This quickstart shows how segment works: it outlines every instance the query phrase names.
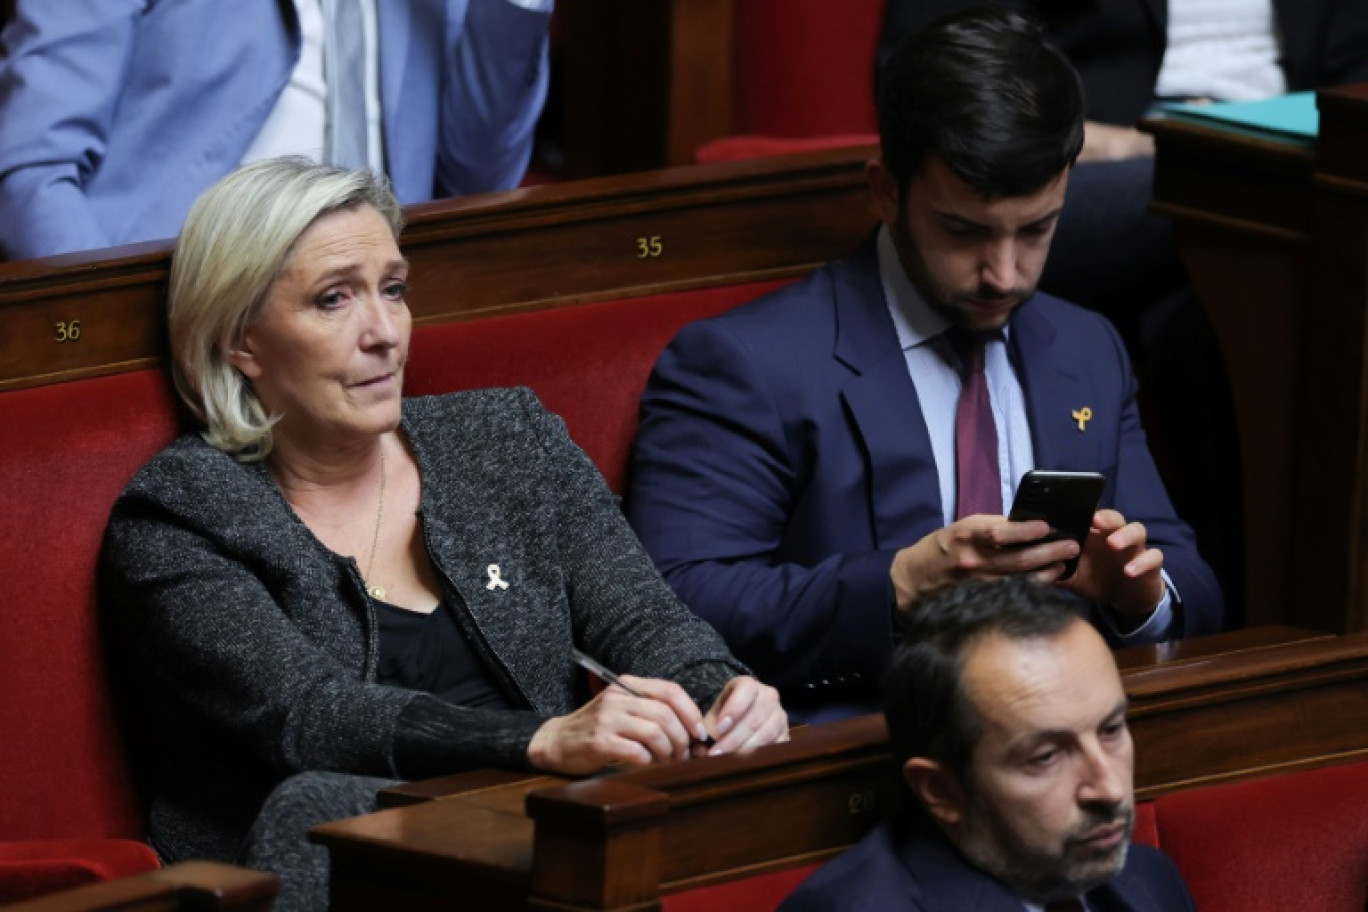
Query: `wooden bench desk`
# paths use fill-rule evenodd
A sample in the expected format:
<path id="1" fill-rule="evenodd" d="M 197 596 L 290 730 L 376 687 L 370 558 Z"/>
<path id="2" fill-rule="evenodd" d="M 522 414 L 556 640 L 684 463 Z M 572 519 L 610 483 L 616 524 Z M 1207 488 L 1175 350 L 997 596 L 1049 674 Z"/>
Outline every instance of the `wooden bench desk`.
<path id="1" fill-rule="evenodd" d="M 712 758 L 577 781 L 485 771 L 429 782 L 424 788 L 396 791 L 388 800 L 401 806 L 315 829 L 334 859 L 334 909 L 501 909 L 623 910 L 655 908 L 662 895 L 822 860 L 844 849 L 879 818 L 897 791 L 881 717 L 872 716 L 801 729 L 790 744 L 775 745 L 745 757 Z M 1120 654 L 1137 751 L 1136 795 L 1143 799 L 1187 787 L 1368 757 L 1368 633 L 1334 637 L 1282 627 L 1193 640 L 1167 658 L 1148 661 L 1144 650 Z"/>
<path id="2" fill-rule="evenodd" d="M 543 186 L 406 207 L 407 224 L 399 244 L 413 265 L 410 299 L 415 325 L 798 275 L 853 249 L 877 222 L 867 197 L 863 166 L 872 149 L 813 152 L 777 160 L 725 163 Z M 172 242 L 164 241 L 0 265 L 0 391 L 166 364 L 164 297 Z"/>

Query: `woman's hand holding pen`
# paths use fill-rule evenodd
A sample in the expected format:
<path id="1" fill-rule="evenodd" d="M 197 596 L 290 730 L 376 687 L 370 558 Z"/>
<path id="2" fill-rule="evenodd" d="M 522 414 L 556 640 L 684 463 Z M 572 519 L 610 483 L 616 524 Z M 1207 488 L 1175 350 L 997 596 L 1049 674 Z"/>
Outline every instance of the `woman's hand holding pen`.
<path id="1" fill-rule="evenodd" d="M 777 690 L 751 677 L 736 677 L 729 682 L 711 707 L 703 721 L 716 742 L 711 745 L 695 744 L 694 755 L 717 755 L 735 752 L 745 752 L 766 744 L 788 740 L 788 726 L 786 714 L 781 705 Z"/>
<path id="2" fill-rule="evenodd" d="M 673 682 L 623 675 L 620 680 L 631 692 L 618 686 L 607 686 L 576 712 L 548 720 L 536 732 L 527 751 L 532 765 L 545 771 L 577 775 L 592 773 L 614 762 L 635 766 L 689 758 L 692 744 L 709 738 L 702 715 L 685 690 Z"/>
<path id="3" fill-rule="evenodd" d="M 775 689 L 747 676 L 730 680 L 704 718 L 686 692 L 674 682 L 623 675 L 575 712 L 548 720 L 535 734 L 527 752 L 532 765 L 544 771 L 575 775 L 591 774 L 613 763 L 638 766 L 699 756 L 748 751 L 765 744 L 788 739 L 787 718 Z"/>

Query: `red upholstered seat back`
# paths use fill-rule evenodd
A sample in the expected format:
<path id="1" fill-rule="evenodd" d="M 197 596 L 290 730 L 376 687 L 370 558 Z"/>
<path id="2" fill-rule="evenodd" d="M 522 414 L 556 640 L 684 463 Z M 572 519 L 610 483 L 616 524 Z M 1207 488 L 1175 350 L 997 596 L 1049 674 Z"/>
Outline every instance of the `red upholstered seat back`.
<path id="1" fill-rule="evenodd" d="M 140 465 L 174 436 L 177 427 L 172 394 L 164 372 L 149 370 L 0 394 L 0 427 L 5 428 L 0 456 L 0 513 L 5 527 L 0 543 L 0 737 L 0 841 L 68 837 L 141 836 L 143 826 L 113 716 L 97 635 L 94 569 L 102 532 L 114 499 Z"/>
<path id="2" fill-rule="evenodd" d="M 409 395 L 480 387 L 526 385 L 534 390 L 548 409 L 564 418 L 573 439 L 592 458 L 615 491 L 624 490 L 629 453 L 636 428 L 639 395 L 659 353 L 679 328 L 690 321 L 717 313 L 766 293 L 784 283 L 769 281 L 702 289 L 426 327 L 415 333 L 404 385 Z"/>
<path id="3" fill-rule="evenodd" d="M 735 912 L 773 912 L 784 899 L 818 868 L 817 863 L 751 877 L 741 880 L 704 887 L 666 896 L 662 901 L 662 912 L 713 912 L 717 910 L 731 910 Z"/>
<path id="4" fill-rule="evenodd" d="M 0 543 L 0 744 L 0 842 L 71 837 L 140 837 L 144 825 L 118 733 L 98 638 L 94 572 L 102 533 L 114 499 L 139 467 L 177 434 L 179 417 L 167 372 L 146 370 L 0 393 L 0 425 L 6 432 L 0 451 L 0 511 L 5 527 Z M 659 351 L 683 323 L 732 307 L 782 284 L 769 281 L 417 328 L 407 380 L 409 394 L 491 386 L 528 385 L 567 422 L 572 434 L 618 490 L 622 489 L 641 389 Z"/>
<path id="5" fill-rule="evenodd" d="M 793 137 L 873 132 L 875 128 L 874 87 L 874 59 L 886 0 L 740 0 L 735 5 L 735 79 L 733 132 Z"/>
<path id="6" fill-rule="evenodd" d="M 1231 785 L 1205 787 L 1163 796 L 1154 801 L 1160 846 L 1178 865 L 1201 912 L 1363 912 L 1368 891 L 1368 762 L 1280 775 Z"/>
<path id="7" fill-rule="evenodd" d="M 810 151 L 878 144 L 877 133 L 864 134 L 836 134 L 812 137 L 789 138 L 750 134 L 743 134 L 724 137 L 705 143 L 695 151 L 695 160 L 701 164 L 743 160 Z"/>

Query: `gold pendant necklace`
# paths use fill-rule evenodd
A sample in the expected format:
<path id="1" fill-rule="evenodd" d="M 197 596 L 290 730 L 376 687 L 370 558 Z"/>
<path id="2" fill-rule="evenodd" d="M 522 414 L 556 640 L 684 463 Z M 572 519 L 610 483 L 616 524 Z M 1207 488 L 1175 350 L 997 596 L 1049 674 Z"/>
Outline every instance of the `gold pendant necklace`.
<path id="1" fill-rule="evenodd" d="M 371 575 L 377 550 L 383 515 L 386 480 L 386 466 L 382 441 L 380 455 L 380 466 L 381 476 L 376 518 L 369 560 L 363 582 L 369 595 L 374 599 L 383 600 L 386 595 L 386 589 L 382 586 L 373 584 Z"/>

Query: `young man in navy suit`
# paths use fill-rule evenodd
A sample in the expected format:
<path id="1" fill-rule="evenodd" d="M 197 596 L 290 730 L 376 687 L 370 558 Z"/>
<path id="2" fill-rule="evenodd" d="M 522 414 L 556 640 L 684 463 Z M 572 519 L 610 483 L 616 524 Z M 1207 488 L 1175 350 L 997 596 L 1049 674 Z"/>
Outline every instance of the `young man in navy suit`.
<path id="1" fill-rule="evenodd" d="M 1134 824 L 1133 745 L 1126 721 L 1127 700 L 1111 652 L 1093 627 L 1081 620 L 1073 604 L 1049 588 L 1019 578 L 1005 581 L 976 581 L 939 591 L 911 610 L 905 640 L 888 675 L 886 713 L 892 747 L 905 787 L 905 806 L 898 815 L 806 881 L 781 907 L 781 912 L 887 910 L 1031 912 L 1073 909 L 1181 912 L 1195 907 L 1174 865 L 1156 850 L 1130 842 Z"/>
<path id="2" fill-rule="evenodd" d="M 764 299 L 685 328 L 662 354 L 644 394 L 628 514 L 662 572 L 688 605 L 720 630 L 738 656 L 783 692 L 792 715 L 808 722 L 878 709 L 877 680 L 891 657 L 902 613 L 924 592 L 964 578 L 1023 574 L 1060 585 L 1093 606 L 1093 621 L 1112 642 L 1152 642 L 1221 629 L 1223 603 L 1213 575 L 1196 550 L 1191 530 L 1175 515 L 1145 444 L 1128 357 L 1106 319 L 1035 291 L 1083 135 L 1082 91 L 1077 75 L 1032 21 L 990 7 L 946 18 L 911 37 L 884 69 L 880 93 L 881 159 L 868 164 L 868 178 L 883 227 L 853 254 Z M 1031 468 L 1099 471 L 1108 481 L 1085 545 L 1045 540 L 1045 522 L 1010 523 L 1004 516 L 1021 475 Z M 1076 557 L 1078 572 L 1062 581 L 1065 561 Z"/>

